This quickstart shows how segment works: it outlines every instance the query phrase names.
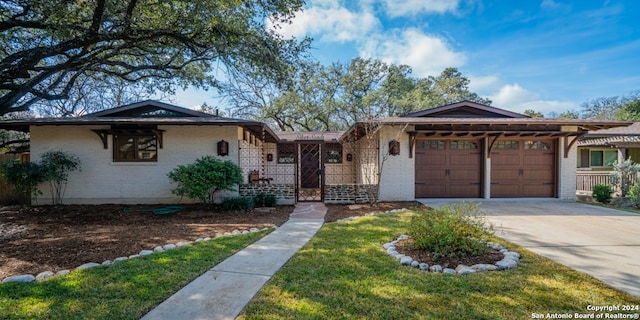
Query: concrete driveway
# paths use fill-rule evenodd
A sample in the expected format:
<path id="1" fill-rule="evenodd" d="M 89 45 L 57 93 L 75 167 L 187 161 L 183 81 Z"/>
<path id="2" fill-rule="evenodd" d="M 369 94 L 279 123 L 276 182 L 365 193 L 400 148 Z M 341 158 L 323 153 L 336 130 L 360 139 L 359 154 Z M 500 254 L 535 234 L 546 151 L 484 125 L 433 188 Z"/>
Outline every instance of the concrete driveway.
<path id="1" fill-rule="evenodd" d="M 487 218 L 496 228 L 496 235 L 527 248 L 536 253 L 595 277 L 612 286 L 636 296 L 640 296 L 640 215 L 631 213 L 573 202 L 562 201 L 555 199 L 467 199 L 467 201 L 482 202 L 481 208 L 487 211 Z M 420 201 L 432 207 L 461 201 L 463 199 L 420 199 Z"/>

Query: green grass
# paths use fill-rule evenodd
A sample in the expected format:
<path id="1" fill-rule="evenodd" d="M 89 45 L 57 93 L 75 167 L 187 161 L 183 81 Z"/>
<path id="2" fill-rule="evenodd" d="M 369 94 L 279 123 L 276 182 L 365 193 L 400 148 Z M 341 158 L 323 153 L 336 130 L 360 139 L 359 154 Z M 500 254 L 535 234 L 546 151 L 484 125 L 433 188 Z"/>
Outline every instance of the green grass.
<path id="1" fill-rule="evenodd" d="M 80 271 L 76 271 L 66 276 L 52 278 L 42 283 L 8 283 L 0 285 L 0 319 L 138 319 L 152 308 L 180 289 L 189 282 L 229 256 L 264 236 L 268 231 L 244 235 L 218 238 L 156 254 L 120 262 L 108 267 L 101 267 Z"/>
<path id="2" fill-rule="evenodd" d="M 616 290 L 593 278 L 534 254 L 523 248 L 497 238 L 493 240 L 521 253 L 523 258 L 518 268 L 513 270 L 461 276 L 428 273 L 412 268 L 402 266 L 382 249 L 383 244 L 406 232 L 411 213 L 362 218 L 355 221 L 327 224 L 280 270 L 254 298 L 241 315 L 241 319 L 531 319 L 533 313 L 589 313 L 586 309 L 587 305 L 639 305 L 640 299 Z"/>

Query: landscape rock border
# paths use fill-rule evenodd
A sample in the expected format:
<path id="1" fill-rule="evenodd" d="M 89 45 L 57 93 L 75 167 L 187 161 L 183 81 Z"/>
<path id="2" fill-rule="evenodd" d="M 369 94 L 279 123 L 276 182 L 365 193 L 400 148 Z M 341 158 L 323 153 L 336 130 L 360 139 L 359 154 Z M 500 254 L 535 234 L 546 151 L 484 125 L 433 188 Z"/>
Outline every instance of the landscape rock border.
<path id="1" fill-rule="evenodd" d="M 169 243 L 162 246 L 157 246 L 150 250 L 141 250 L 139 253 L 127 256 L 118 257 L 113 260 L 106 260 L 101 263 L 90 262 L 80 265 L 73 270 L 81 270 L 88 269 L 100 266 L 109 266 L 115 263 L 126 260 L 174 249 L 180 247 L 189 245 L 196 242 L 207 241 L 216 238 L 228 236 L 233 236 L 242 234 L 246 234 L 263 231 L 264 231 L 272 228 L 264 228 L 260 229 L 254 227 L 247 230 L 241 231 L 237 229 L 231 232 L 219 233 L 212 237 L 201 237 L 193 241 L 184 241 L 173 244 L 174 243 Z M 62 270 L 55 273 L 51 271 L 44 271 L 35 276 L 30 274 L 17 275 L 5 277 L 0 283 L 6 283 L 17 282 L 30 283 L 36 281 L 43 281 L 51 277 L 69 274 L 72 270 Z M 271 227 L 275 229 L 278 227 Z"/>
<path id="2" fill-rule="evenodd" d="M 462 264 L 458 265 L 455 269 L 447 268 L 443 268 L 439 265 L 434 265 L 430 266 L 426 263 L 414 260 L 412 257 L 404 255 L 398 252 L 396 246 L 398 242 L 409 239 L 409 236 L 405 235 L 401 235 L 395 240 L 384 244 L 383 247 L 387 253 L 398 260 L 404 266 L 410 266 L 428 272 L 463 275 L 470 274 L 493 271 L 498 271 L 502 270 L 515 269 L 520 261 L 521 256 L 518 252 L 510 251 L 501 245 L 493 242 L 487 242 L 487 246 L 493 249 L 500 251 L 503 255 L 503 259 L 493 264 L 476 264 L 471 266 L 467 266 Z"/>

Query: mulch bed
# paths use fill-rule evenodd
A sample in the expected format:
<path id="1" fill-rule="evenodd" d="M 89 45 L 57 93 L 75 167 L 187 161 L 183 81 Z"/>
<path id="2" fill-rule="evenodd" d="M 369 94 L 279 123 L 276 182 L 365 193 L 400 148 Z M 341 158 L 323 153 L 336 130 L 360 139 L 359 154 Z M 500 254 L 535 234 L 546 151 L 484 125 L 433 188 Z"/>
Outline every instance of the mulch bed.
<path id="1" fill-rule="evenodd" d="M 134 254 L 146 249 L 152 249 L 156 246 L 183 241 L 193 241 L 200 237 L 211 237 L 219 233 L 231 232 L 236 229 L 243 231 L 254 227 L 261 228 L 279 226 L 288 220 L 294 206 L 281 206 L 269 213 L 253 211 L 237 213 L 223 211 L 219 208 L 202 205 L 184 205 L 184 209 L 180 212 L 162 215 L 145 212 L 163 205 L 139 205 L 135 206 L 115 205 L 66 205 L 59 206 L 9 207 L 0 210 L 0 280 L 8 276 L 20 274 L 37 274 L 44 271 L 57 271 L 67 269 L 71 269 L 88 262 L 100 262 Z"/>
<path id="2" fill-rule="evenodd" d="M 169 243 L 194 240 L 201 237 L 211 237 L 235 230 L 280 226 L 288 220 L 294 206 L 278 206 L 270 212 L 255 210 L 244 212 L 226 212 L 219 207 L 196 204 L 186 204 L 181 212 L 166 214 L 154 214 L 148 210 L 160 208 L 164 205 L 80 205 L 13 207 L 0 207 L 0 280 L 8 276 L 20 274 L 37 274 L 44 271 L 57 271 L 74 268 L 88 262 L 99 262 L 136 254 L 142 250 L 149 249 Z M 388 211 L 395 209 L 426 208 L 417 201 L 348 205 L 326 204 L 328 210 L 324 222 L 334 222 L 344 218 Z M 399 246 L 398 251 L 411 256 L 415 259 L 432 264 L 425 254 Z M 463 264 L 471 265 L 474 260 L 460 260 Z M 458 260 L 448 262 L 454 268 Z"/>
<path id="3" fill-rule="evenodd" d="M 455 269 L 458 265 L 462 264 L 467 266 L 471 266 L 477 264 L 493 264 L 503 259 L 504 255 L 498 251 L 490 248 L 485 252 L 476 256 L 464 256 L 445 258 L 434 260 L 430 252 L 413 247 L 411 239 L 399 241 L 396 246 L 396 250 L 403 255 L 409 256 L 413 259 L 422 263 L 426 263 L 430 266 L 435 265 L 440 265 L 444 268 L 450 268 Z"/>

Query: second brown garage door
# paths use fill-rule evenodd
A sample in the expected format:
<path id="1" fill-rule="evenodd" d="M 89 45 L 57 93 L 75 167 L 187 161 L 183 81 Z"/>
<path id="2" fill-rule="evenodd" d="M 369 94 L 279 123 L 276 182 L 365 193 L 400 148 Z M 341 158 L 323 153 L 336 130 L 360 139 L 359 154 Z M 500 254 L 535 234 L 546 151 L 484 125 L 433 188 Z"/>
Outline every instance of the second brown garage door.
<path id="1" fill-rule="evenodd" d="M 556 170 L 556 145 L 555 140 L 505 140 L 497 140 L 492 150 L 491 157 L 491 197 L 555 197 L 556 178 L 555 174 Z"/>
<path id="2" fill-rule="evenodd" d="M 416 198 L 465 197 L 476 198 L 481 196 L 481 180 L 482 150 L 480 140 L 442 140 L 430 139 L 428 140 L 417 140 L 416 145 L 415 178 L 415 194 Z"/>

